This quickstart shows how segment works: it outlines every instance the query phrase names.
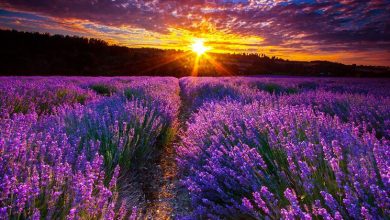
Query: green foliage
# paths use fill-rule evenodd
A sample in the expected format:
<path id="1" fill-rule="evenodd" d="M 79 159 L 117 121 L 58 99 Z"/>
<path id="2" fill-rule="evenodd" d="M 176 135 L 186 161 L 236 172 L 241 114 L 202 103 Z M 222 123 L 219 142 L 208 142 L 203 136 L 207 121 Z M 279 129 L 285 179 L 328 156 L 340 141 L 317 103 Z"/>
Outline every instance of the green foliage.
<path id="1" fill-rule="evenodd" d="M 126 90 L 125 88 L 124 94 L 126 98 L 130 100 L 131 99 L 149 99 L 149 97 L 147 97 L 145 93 L 142 89 L 128 88 Z"/>
<path id="2" fill-rule="evenodd" d="M 267 92 L 271 94 L 277 94 L 275 95 L 285 94 L 289 94 L 298 93 L 298 89 L 293 87 L 288 87 L 286 88 L 281 85 L 274 83 L 256 83 L 255 87 L 259 89 Z"/>
<path id="3" fill-rule="evenodd" d="M 93 84 L 88 87 L 97 93 L 97 94 L 106 96 L 110 96 L 114 94 L 117 90 L 118 89 L 114 86 L 106 84 Z"/>
<path id="4" fill-rule="evenodd" d="M 297 87 L 301 90 L 316 90 L 319 86 L 316 82 L 312 82 L 306 81 L 308 82 L 303 82 L 299 83 Z"/>
<path id="5" fill-rule="evenodd" d="M 15 99 L 14 102 L 14 106 L 12 111 L 10 112 L 13 113 L 21 113 L 25 114 L 29 111 L 30 107 L 31 106 L 27 103 L 23 101 L 25 100 L 18 99 Z"/>

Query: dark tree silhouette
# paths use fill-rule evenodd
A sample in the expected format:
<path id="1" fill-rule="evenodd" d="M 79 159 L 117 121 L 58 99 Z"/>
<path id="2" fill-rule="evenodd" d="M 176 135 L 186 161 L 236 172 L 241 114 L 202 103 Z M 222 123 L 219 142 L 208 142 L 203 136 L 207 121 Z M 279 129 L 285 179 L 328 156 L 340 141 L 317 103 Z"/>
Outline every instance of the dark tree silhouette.
<path id="1" fill-rule="evenodd" d="M 134 75 L 169 76 L 181 77 L 191 75 L 196 56 L 188 52 L 177 50 L 165 50 L 149 48 L 131 48 L 109 44 L 103 40 L 73 36 L 52 35 L 48 34 L 22 32 L 13 30 L 0 30 L 0 75 L 82 75 L 97 76 Z M 293 75 L 326 76 L 353 76 L 386 77 L 390 76 L 390 71 L 389 67 L 346 65 L 338 63 L 323 61 L 302 62 L 285 60 L 275 57 L 269 57 L 264 54 L 251 54 L 247 53 L 237 54 L 222 54 L 210 53 L 208 54 L 225 69 L 218 68 L 209 60 L 201 58 L 199 68 L 198 75 L 203 76 L 246 75 L 274 74 Z"/>

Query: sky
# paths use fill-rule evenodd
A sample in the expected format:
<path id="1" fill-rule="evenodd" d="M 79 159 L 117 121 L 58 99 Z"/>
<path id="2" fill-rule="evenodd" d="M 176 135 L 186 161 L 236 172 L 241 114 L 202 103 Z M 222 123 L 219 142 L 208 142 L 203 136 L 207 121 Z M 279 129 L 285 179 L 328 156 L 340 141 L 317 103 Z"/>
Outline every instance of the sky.
<path id="1" fill-rule="evenodd" d="M 188 50 L 195 39 L 203 39 L 212 52 L 233 53 L 259 53 L 291 60 L 328 60 L 347 64 L 380 65 L 390 66 L 390 0 L 341 0 L 337 1 L 315 0 L 291 0 L 287 1 L 275 0 L 0 0 L 0 28 L 68 35 L 75 35 L 102 39 L 114 44 L 132 47 L 153 47 L 165 49 L 177 49 Z"/>

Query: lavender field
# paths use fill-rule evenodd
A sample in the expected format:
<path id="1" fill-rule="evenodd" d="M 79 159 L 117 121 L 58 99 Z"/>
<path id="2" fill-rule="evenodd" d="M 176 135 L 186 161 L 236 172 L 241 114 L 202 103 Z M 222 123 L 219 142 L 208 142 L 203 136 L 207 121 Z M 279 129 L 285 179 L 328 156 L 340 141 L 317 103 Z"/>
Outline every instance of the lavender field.
<path id="1" fill-rule="evenodd" d="M 0 81 L 0 219 L 389 219 L 390 212 L 390 81 L 386 79 L 250 77 L 185 77 L 179 79 L 172 77 L 2 77 Z"/>

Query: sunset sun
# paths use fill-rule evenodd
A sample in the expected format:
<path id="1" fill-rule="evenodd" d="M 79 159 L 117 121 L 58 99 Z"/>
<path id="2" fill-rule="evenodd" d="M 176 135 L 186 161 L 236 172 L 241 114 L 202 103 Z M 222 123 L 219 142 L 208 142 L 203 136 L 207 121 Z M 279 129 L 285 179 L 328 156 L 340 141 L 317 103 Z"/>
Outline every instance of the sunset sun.
<path id="1" fill-rule="evenodd" d="M 192 45 L 192 51 L 196 53 L 197 53 L 198 56 L 200 56 L 210 49 L 210 48 L 205 46 L 204 44 L 204 40 L 200 39 L 196 39 Z"/>

